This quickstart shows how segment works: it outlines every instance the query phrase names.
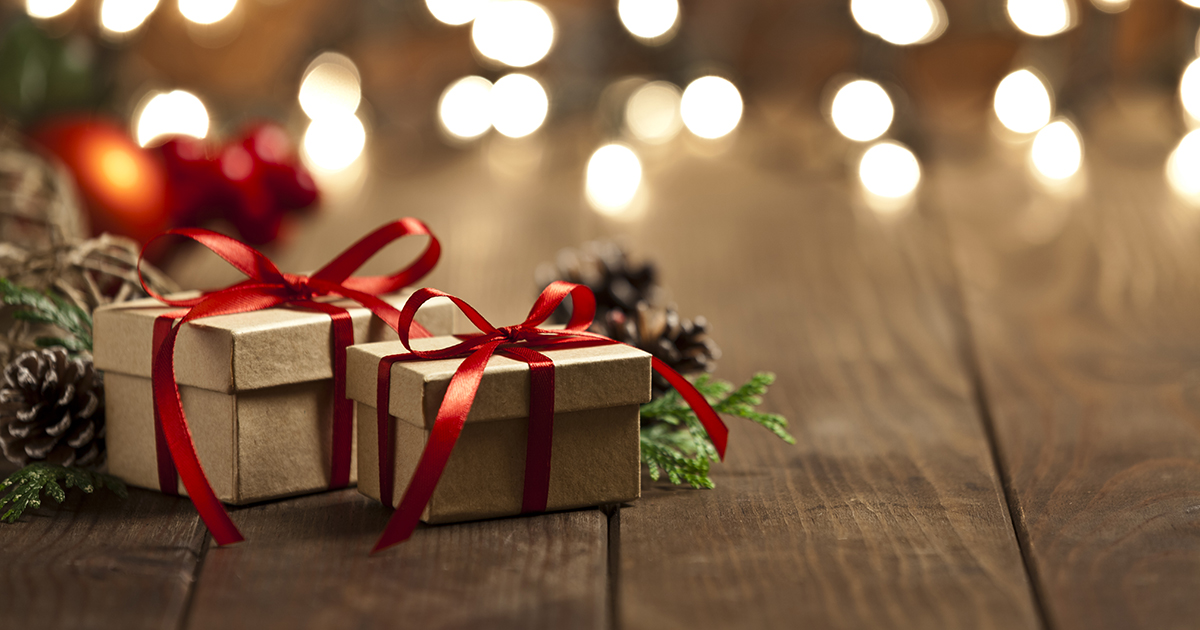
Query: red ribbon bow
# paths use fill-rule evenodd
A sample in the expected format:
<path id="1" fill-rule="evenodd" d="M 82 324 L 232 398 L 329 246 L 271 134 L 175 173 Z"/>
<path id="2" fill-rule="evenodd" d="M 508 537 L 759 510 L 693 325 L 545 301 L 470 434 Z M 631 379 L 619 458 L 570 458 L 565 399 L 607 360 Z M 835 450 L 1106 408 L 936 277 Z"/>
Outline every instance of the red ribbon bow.
<path id="1" fill-rule="evenodd" d="M 397 509 L 372 552 L 376 552 L 409 539 L 437 485 L 469 413 L 489 359 L 496 353 L 528 363 L 531 371 L 530 403 L 522 513 L 542 512 L 546 509 L 549 486 L 554 409 L 554 369 L 552 360 L 537 350 L 562 349 L 621 343 L 587 331 L 595 314 L 595 297 L 588 287 L 559 281 L 548 286 L 538 298 L 525 321 L 515 326 L 495 328 L 464 300 L 427 287 L 414 292 L 402 310 L 397 331 L 408 353 L 386 356 L 380 360 L 377 383 L 377 401 L 381 499 L 388 507 L 393 503 L 394 451 L 390 431 L 389 391 L 392 364 L 402 361 L 465 358 L 451 380 L 418 465 Z M 419 306 L 433 297 L 448 297 L 482 333 L 458 337 L 464 341 L 450 347 L 429 351 L 412 350 L 408 332 Z M 695 412 L 723 460 L 729 430 L 703 396 L 683 376 L 655 357 L 652 368 L 670 382 Z M 539 328 L 569 294 L 572 299 L 572 315 L 565 329 Z"/>
<path id="2" fill-rule="evenodd" d="M 331 479 L 330 488 L 348 486 L 352 444 L 353 404 L 345 395 L 345 349 L 354 343 L 352 321 L 346 309 L 316 299 L 323 296 L 339 296 L 356 301 L 396 330 L 402 313 L 376 296 L 413 284 L 431 270 L 440 256 L 440 244 L 425 224 L 415 219 L 405 218 L 386 224 L 357 242 L 312 276 L 284 274 L 265 256 L 253 248 L 230 237 L 202 229 L 174 229 L 160 234 L 145 245 L 167 235 L 180 235 L 201 243 L 249 277 L 243 282 L 190 299 L 174 301 L 157 293 L 142 280 L 146 293 L 166 304 L 187 309 L 161 315 L 155 323 L 152 381 L 155 408 L 160 488 L 165 492 L 175 494 L 177 474 L 206 525 L 220 546 L 244 540 L 216 495 L 201 466 L 181 403 L 174 368 L 174 349 L 177 336 L 184 323 L 205 317 L 254 311 L 287 305 L 326 313 L 332 318 L 334 397 Z M 407 235 L 426 235 L 431 238 L 425 250 L 413 263 L 391 276 L 354 277 L 350 275 L 388 243 Z M 426 337 L 430 334 L 417 324 L 415 336 Z M 405 322 L 406 337 L 411 318 Z"/>

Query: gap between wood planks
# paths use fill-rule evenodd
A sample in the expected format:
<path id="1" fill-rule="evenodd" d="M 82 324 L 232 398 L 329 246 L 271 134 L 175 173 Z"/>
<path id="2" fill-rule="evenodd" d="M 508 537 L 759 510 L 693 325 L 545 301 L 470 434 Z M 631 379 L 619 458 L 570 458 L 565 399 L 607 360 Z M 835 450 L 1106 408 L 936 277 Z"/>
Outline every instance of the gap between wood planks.
<path id="1" fill-rule="evenodd" d="M 620 568 L 620 505 L 601 505 L 601 510 L 607 515 L 607 595 L 609 622 L 608 626 L 612 630 L 619 630 L 620 624 L 620 602 L 619 598 Z"/>
<path id="2" fill-rule="evenodd" d="M 212 537 L 206 533 L 198 554 L 198 559 L 193 571 L 192 580 L 192 584 L 188 591 L 177 626 L 180 630 L 185 630 L 189 627 L 194 605 L 196 592 L 196 585 L 198 584 L 209 550 L 212 545 Z"/>
<path id="3" fill-rule="evenodd" d="M 1016 494 L 1009 475 L 1004 466 L 984 379 L 963 289 L 963 276 L 955 256 L 947 218 L 942 211 L 932 210 L 937 228 L 937 238 L 941 239 L 949 258 L 950 271 L 953 275 L 952 290 L 957 309 L 950 309 L 950 316 L 958 321 L 956 328 L 960 337 L 958 345 L 961 350 L 961 362 L 967 377 L 973 400 L 985 432 L 993 467 L 1000 481 L 1009 518 L 1020 549 L 1022 562 L 1030 585 L 1030 595 L 1042 628 L 1053 629 L 1047 609 L 1041 595 L 1044 588 L 1035 569 L 1027 530 L 1023 524 L 1016 509 Z"/>

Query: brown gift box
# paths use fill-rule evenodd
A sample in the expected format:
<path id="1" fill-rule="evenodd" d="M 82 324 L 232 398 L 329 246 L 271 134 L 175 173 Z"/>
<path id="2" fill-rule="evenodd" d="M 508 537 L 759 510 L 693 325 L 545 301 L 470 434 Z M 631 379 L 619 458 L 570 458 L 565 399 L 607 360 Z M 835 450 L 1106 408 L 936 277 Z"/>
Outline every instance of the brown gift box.
<path id="1" fill-rule="evenodd" d="M 179 332 L 175 352 L 175 367 L 182 403 L 200 460 L 219 500 L 234 505 L 324 490 L 329 485 L 333 394 L 331 320 L 327 314 L 295 308 L 280 307 L 260 311 L 203 318 L 189 323 Z M 158 482 L 151 375 L 153 327 L 157 315 L 175 310 L 150 298 L 100 308 L 94 314 L 94 364 L 105 372 L 107 461 L 110 472 L 132 485 L 157 490 Z M 395 333 L 358 304 L 345 300 L 333 303 L 349 309 L 357 341 L 395 338 Z M 452 329 L 452 308 L 447 300 L 425 304 L 415 319 L 435 334 L 446 334 Z M 400 309 L 412 291 L 380 296 Z M 357 468 L 351 466 L 351 483 Z"/>
<path id="2" fill-rule="evenodd" d="M 555 405 L 548 510 L 562 510 L 635 500 L 640 494 L 639 406 L 651 399 L 651 355 L 623 344 L 541 351 L 553 360 L 555 369 Z M 526 363 L 497 355 L 490 359 L 464 428 L 421 520 L 432 524 L 521 514 L 531 374 Z M 394 502 L 398 505 L 416 467 L 450 381 L 463 359 L 398 362 L 392 366 L 389 397 L 395 453 Z M 357 402 L 359 492 L 380 500 L 376 395 L 377 371 L 381 357 L 406 352 L 398 341 L 355 345 L 348 351 L 348 396 Z M 453 345 L 457 338 L 413 339 L 415 349 L 431 349 Z"/>

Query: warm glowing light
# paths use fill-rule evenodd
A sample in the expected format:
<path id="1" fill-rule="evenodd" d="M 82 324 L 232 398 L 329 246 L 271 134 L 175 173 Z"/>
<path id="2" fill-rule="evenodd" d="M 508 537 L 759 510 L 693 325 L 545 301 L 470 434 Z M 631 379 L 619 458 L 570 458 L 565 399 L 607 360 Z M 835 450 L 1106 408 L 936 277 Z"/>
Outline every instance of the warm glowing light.
<path id="1" fill-rule="evenodd" d="M 136 132 L 138 143 L 144 147 L 160 137 L 172 135 L 186 135 L 201 139 L 207 135 L 209 124 L 209 117 L 204 104 L 194 95 L 181 89 L 170 92 L 154 94 L 141 109 L 137 119 Z"/>
<path id="2" fill-rule="evenodd" d="M 1107 13 L 1119 13 L 1129 8 L 1130 4 L 1130 0 L 1092 0 L 1092 4 L 1098 9 Z"/>
<path id="3" fill-rule="evenodd" d="M 586 196 L 592 206 L 603 213 L 613 215 L 618 214 L 628 206 L 636 194 L 642 178 L 642 168 L 639 159 L 629 147 L 619 144 L 610 144 L 600 148 L 593 154 L 588 163 L 586 177 Z"/>
<path id="4" fill-rule="evenodd" d="M 850 7 L 852 16 L 863 30 L 896 45 L 908 45 L 928 42 L 937 38 L 945 29 L 947 22 L 944 9 L 938 0 L 851 0 Z"/>
<path id="5" fill-rule="evenodd" d="M 1027 34 L 1042 37 L 1055 35 L 1063 32 L 1071 28 L 1073 17 L 1068 0 L 1007 0 L 1006 6 L 1009 19 L 1018 29 Z"/>
<path id="6" fill-rule="evenodd" d="M 100 160 L 100 169 L 106 181 L 117 189 L 128 190 L 134 188 L 139 180 L 139 166 L 128 150 L 122 147 L 114 147 L 104 152 Z"/>
<path id="7" fill-rule="evenodd" d="M 681 128 L 683 123 L 680 113 L 681 90 L 673 84 L 661 81 L 648 83 L 637 89 L 628 100 L 625 109 L 625 122 L 631 133 L 641 141 L 654 144 L 665 142 L 675 136 Z"/>
<path id="8" fill-rule="evenodd" d="M 1192 7 L 1196 8 L 1200 8 L 1200 0 L 1180 0 L 1185 4 Z"/>
<path id="9" fill-rule="evenodd" d="M 1040 174 L 1052 180 L 1062 180 L 1070 177 L 1078 171 L 1082 162 L 1082 147 L 1080 137 L 1072 125 L 1064 120 L 1057 120 L 1043 127 L 1035 137 L 1031 151 L 1032 164 Z"/>
<path id="10" fill-rule="evenodd" d="M 1194 201 L 1200 201 L 1200 129 L 1189 133 L 1181 140 L 1168 159 L 1166 173 L 1169 184 L 1180 195 Z"/>
<path id="11" fill-rule="evenodd" d="M 151 14 L 156 9 L 159 0 L 103 0 L 100 9 L 100 23 L 103 28 L 114 33 L 127 33 L 139 27 Z"/>
<path id="12" fill-rule="evenodd" d="M 1180 95 L 1182 103 L 1187 113 L 1194 119 L 1200 120 L 1200 58 L 1189 63 L 1182 76 L 1180 83 Z"/>
<path id="13" fill-rule="evenodd" d="M 328 171 L 337 171 L 347 168 L 363 153 L 366 137 L 365 130 L 360 120 L 352 114 L 322 117 L 311 122 L 303 138 L 303 149 L 307 157 L 315 166 Z"/>
<path id="14" fill-rule="evenodd" d="M 491 123 L 501 134 L 513 138 L 523 137 L 532 133 L 540 127 L 547 116 L 549 103 L 546 91 L 536 79 L 523 74 L 509 74 L 499 79 L 491 88 L 490 97 Z"/>
<path id="15" fill-rule="evenodd" d="M 1000 122 L 1009 129 L 1018 133 L 1032 133 L 1044 127 L 1050 120 L 1053 108 L 1048 88 L 1038 76 L 1029 70 L 1023 69 L 1012 72 L 1003 79 L 997 87 L 994 99 L 994 110 Z"/>
<path id="16" fill-rule="evenodd" d="M 461 25 L 473 21 L 483 6 L 487 4 L 488 0 L 426 0 L 427 7 L 434 18 L 447 25 Z"/>
<path id="17" fill-rule="evenodd" d="M 65 12 L 75 4 L 75 0 L 26 0 L 26 13 L 32 17 L 45 19 L 57 16 Z"/>
<path id="18" fill-rule="evenodd" d="M 678 0 L 618 0 L 618 14 L 621 21 L 628 31 L 636 37 L 646 40 L 657 40 L 672 32 L 678 21 L 680 10 Z"/>
<path id="19" fill-rule="evenodd" d="M 311 119 L 352 115 L 356 111 L 361 101 L 360 78 L 356 67 L 350 59 L 337 53 L 323 53 L 312 62 L 302 81 L 298 96 L 301 107 Z"/>
<path id="20" fill-rule="evenodd" d="M 697 79 L 689 84 L 682 95 L 680 107 L 683 123 L 692 133 L 703 138 L 715 139 L 726 135 L 735 129 L 740 121 L 743 110 L 743 103 L 739 92 L 733 84 L 724 78 L 713 76 L 707 76 Z"/>
<path id="21" fill-rule="evenodd" d="M 831 116 L 835 126 L 846 138 L 857 141 L 869 141 L 881 136 L 890 127 L 894 114 L 894 107 L 887 94 L 879 84 L 868 80 L 855 80 L 841 87 L 833 98 Z"/>
<path id="22" fill-rule="evenodd" d="M 899 143 L 887 141 L 874 144 L 864 154 L 859 165 L 859 177 L 862 184 L 868 192 L 881 197 L 893 199 L 903 198 L 912 193 L 919 183 L 921 175 L 919 163 L 911 151 Z"/>
<path id="23" fill-rule="evenodd" d="M 213 24 L 227 17 L 236 8 L 237 0 L 178 0 L 178 6 L 181 14 L 187 19 L 198 24 Z"/>
<path id="24" fill-rule="evenodd" d="M 477 50 L 484 56 L 509 66 L 524 67 L 534 64 L 544 58 L 553 45 L 555 32 L 554 25 L 549 13 L 541 5 L 525 0 L 491 0 L 478 14 L 472 28 L 472 39 Z"/>
<path id="25" fill-rule="evenodd" d="M 462 139 L 470 139 L 480 136 L 491 128 L 492 124 L 489 102 L 492 85 L 488 80 L 477 76 L 468 76 L 453 83 L 443 92 L 438 105 L 439 118 L 443 127 L 450 135 Z"/>

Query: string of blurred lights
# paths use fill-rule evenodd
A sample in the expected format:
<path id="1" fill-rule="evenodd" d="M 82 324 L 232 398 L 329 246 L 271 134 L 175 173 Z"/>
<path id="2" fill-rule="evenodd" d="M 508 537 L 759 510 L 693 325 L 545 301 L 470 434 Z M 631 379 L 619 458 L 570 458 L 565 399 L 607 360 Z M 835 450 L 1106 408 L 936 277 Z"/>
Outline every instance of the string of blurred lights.
<path id="1" fill-rule="evenodd" d="M 481 70 L 451 81 L 440 94 L 435 108 L 438 125 L 449 145 L 477 142 L 493 131 L 511 140 L 528 137 L 542 128 L 563 97 L 559 85 L 547 85 L 555 73 L 537 70 L 553 51 L 559 35 L 555 16 L 548 8 L 530 0 L 424 0 L 430 16 L 446 26 L 469 26 L 470 47 Z M 618 125 L 611 128 L 587 161 L 583 196 L 596 211 L 617 216 L 634 201 L 643 185 L 643 168 L 650 146 L 669 142 L 683 130 L 705 142 L 727 137 L 740 125 L 745 107 L 741 92 L 728 78 L 711 73 L 679 84 L 652 75 L 623 94 Z M 833 127 L 851 143 L 859 181 L 866 196 L 889 200 L 889 208 L 903 205 L 921 185 L 921 162 L 905 141 L 922 151 L 918 137 L 906 131 L 908 101 L 893 77 L 866 64 L 856 76 L 835 78 L 830 84 L 829 119 Z M 1017 56 L 1022 61 L 996 85 L 992 104 L 996 122 L 1026 154 L 1035 179 L 1052 187 L 1079 174 L 1085 161 L 1083 142 L 1071 114 L 1076 109 L 1067 98 L 1056 103 L 1056 86 L 1061 95 L 1072 91 L 1039 70 L 1047 64 Z M 361 162 L 370 135 L 362 113 L 362 82 L 355 64 L 342 54 L 324 53 L 314 58 L 301 79 L 298 101 L 308 120 L 301 144 L 304 162 L 315 171 L 342 172 Z M 846 0 L 848 12 L 867 39 L 884 43 L 886 52 L 936 41 L 950 24 L 941 0 Z M 176 133 L 203 138 L 213 125 L 202 98 L 181 90 L 147 92 L 137 107 L 132 126 L 137 142 L 146 147 Z M 192 24 L 206 26 L 228 21 L 240 9 L 237 0 L 98 0 L 101 31 L 118 36 L 138 31 L 162 4 L 170 4 Z M 617 0 L 611 9 L 633 42 L 649 47 L 663 46 L 688 26 L 678 0 Z M 1052 40 L 1081 24 L 1080 5 L 1069 0 L 1004 0 L 1003 11 L 1012 27 L 1035 42 Z M 1180 141 L 1167 163 L 1168 181 L 1185 197 L 1200 185 L 1179 181 L 1200 164 L 1197 140 L 1189 134 Z M 1200 65 L 1193 61 L 1182 74 L 1179 85 L 1181 102 L 1190 127 L 1200 122 Z M 37 19 L 50 19 L 72 9 L 76 0 L 26 0 L 26 13 Z M 1116 13 L 1128 9 L 1130 0 L 1090 0 L 1095 12 Z M 1183 4 L 1200 7 L 1200 0 L 1180 0 Z"/>

